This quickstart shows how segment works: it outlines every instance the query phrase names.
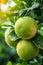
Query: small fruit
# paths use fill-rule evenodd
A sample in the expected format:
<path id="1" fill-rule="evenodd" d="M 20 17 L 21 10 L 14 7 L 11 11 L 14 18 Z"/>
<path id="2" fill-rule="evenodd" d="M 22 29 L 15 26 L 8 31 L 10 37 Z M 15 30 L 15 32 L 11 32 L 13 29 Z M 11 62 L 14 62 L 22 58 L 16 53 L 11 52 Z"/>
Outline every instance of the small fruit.
<path id="1" fill-rule="evenodd" d="M 27 17 L 23 17 L 19 18 L 15 24 L 15 32 L 17 35 L 19 37 L 23 39 L 30 39 L 34 37 L 37 31 L 37 24 L 33 18 L 26 16 Z"/>
<path id="2" fill-rule="evenodd" d="M 23 40 L 19 41 L 17 45 L 17 50 L 16 48 L 18 56 L 22 58 L 23 59 L 29 60 L 34 58 L 34 57 L 38 55 L 39 49 L 31 42 L 27 40 Z"/>
<path id="3" fill-rule="evenodd" d="M 16 41 L 16 35 L 13 29 L 12 28 L 8 28 L 5 33 L 5 40 L 8 45 L 12 47 L 16 47 L 16 46 L 18 42 L 18 37 Z M 11 33 L 14 33 L 12 36 Z M 13 37 L 14 39 L 15 40 L 12 39 Z"/>

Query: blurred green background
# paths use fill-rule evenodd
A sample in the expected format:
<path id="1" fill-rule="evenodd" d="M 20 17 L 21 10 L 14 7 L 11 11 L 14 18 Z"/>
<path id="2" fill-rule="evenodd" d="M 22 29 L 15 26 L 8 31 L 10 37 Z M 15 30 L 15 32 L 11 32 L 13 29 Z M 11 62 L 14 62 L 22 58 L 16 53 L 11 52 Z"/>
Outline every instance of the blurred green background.
<path id="1" fill-rule="evenodd" d="M 43 49 L 41 49 L 40 50 L 39 55 L 35 58 L 31 60 L 26 61 L 28 60 L 24 60 L 20 58 L 19 58 L 16 52 L 16 49 L 15 48 L 11 48 L 6 44 L 4 36 L 5 34 L 6 29 L 9 27 L 13 27 L 16 21 L 19 17 L 28 16 L 30 16 L 35 19 L 37 23 L 39 26 L 39 30 L 38 34 L 39 34 L 41 35 L 37 37 L 36 35 L 35 39 L 32 40 L 35 42 L 36 42 L 36 44 L 41 46 L 43 48 L 43 0 L 8 0 L 9 1 L 5 3 L 7 4 L 3 3 L 4 5 L 4 7 L 1 3 L 1 0 L 0 0 L 0 65 L 43 65 Z M 7 0 L 3 0 L 4 2 L 5 1 Z M 15 2 L 16 4 L 17 5 L 14 4 Z M 9 3 L 10 5 L 8 5 Z M 11 3 L 12 3 L 13 4 L 11 4 Z M 2 6 L 1 7 L 1 5 L 2 5 Z M 7 5 L 7 6 L 6 7 L 6 5 Z M 42 28 L 41 29 L 41 27 L 42 27 Z M 39 43 L 39 41 L 40 41 L 40 42 Z"/>

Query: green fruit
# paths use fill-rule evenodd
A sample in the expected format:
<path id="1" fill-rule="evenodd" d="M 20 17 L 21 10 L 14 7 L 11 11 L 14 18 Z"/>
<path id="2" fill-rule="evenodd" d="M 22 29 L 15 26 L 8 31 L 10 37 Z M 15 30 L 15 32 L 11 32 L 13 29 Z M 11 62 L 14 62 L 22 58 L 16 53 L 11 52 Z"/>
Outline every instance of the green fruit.
<path id="1" fill-rule="evenodd" d="M 16 48 L 18 56 L 23 59 L 30 60 L 28 59 L 33 59 L 34 57 L 38 55 L 39 49 L 31 42 L 26 40 L 23 40 L 19 41 L 17 45 L 17 50 Z"/>
<path id="2" fill-rule="evenodd" d="M 8 28 L 5 33 L 5 40 L 8 45 L 12 47 L 16 47 L 17 43 L 18 43 L 18 39 L 13 29 L 12 28 Z M 12 36 L 12 34 L 13 34 L 13 35 Z"/>
<path id="3" fill-rule="evenodd" d="M 23 17 L 19 18 L 15 24 L 15 32 L 17 35 L 19 37 L 23 39 L 30 39 L 34 37 L 37 31 L 37 24 L 33 18 L 26 16 L 27 17 Z"/>

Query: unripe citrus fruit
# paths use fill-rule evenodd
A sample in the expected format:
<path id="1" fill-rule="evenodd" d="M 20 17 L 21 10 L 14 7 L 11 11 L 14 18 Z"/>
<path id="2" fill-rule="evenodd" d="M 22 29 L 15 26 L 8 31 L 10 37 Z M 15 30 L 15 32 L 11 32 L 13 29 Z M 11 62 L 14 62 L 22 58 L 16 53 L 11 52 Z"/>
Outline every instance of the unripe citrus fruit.
<path id="1" fill-rule="evenodd" d="M 15 24 L 15 31 L 18 37 L 22 38 L 23 39 L 30 39 L 34 37 L 37 31 L 37 25 L 34 19 L 30 17 L 26 16 L 27 17 L 23 17 L 19 18 Z"/>
<path id="2" fill-rule="evenodd" d="M 5 40 L 8 45 L 12 47 L 16 47 L 16 46 L 18 42 L 18 38 L 17 40 L 15 39 L 16 37 L 15 33 L 13 29 L 12 28 L 8 28 L 5 33 Z M 12 36 L 11 37 L 11 33 L 14 33 Z M 14 40 L 12 39 L 14 36 Z"/>
<path id="3" fill-rule="evenodd" d="M 17 45 L 17 50 L 16 48 L 18 56 L 23 59 L 30 60 L 28 59 L 33 59 L 34 57 L 38 55 L 39 49 L 31 42 L 26 40 L 23 40 L 19 41 Z"/>

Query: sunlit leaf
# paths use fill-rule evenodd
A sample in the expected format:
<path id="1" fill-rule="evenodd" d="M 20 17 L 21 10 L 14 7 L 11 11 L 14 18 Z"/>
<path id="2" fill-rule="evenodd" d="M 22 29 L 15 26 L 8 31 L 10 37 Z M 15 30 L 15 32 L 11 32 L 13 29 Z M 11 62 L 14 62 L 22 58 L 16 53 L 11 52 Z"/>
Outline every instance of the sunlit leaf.
<path id="1" fill-rule="evenodd" d="M 7 61 L 9 62 L 5 65 L 12 65 L 12 62 L 11 61 Z"/>

